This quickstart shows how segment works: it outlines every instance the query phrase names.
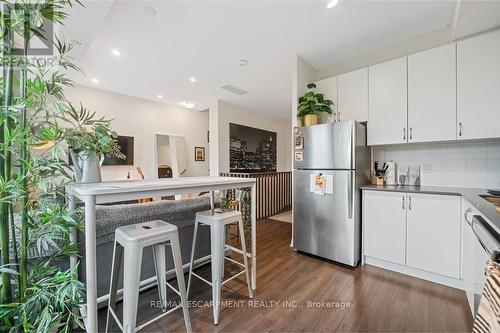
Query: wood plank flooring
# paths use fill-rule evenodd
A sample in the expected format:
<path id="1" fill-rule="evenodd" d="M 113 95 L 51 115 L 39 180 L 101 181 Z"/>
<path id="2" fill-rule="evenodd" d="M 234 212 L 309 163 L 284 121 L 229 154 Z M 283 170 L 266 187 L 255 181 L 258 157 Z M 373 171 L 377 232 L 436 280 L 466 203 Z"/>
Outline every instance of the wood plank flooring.
<path id="1" fill-rule="evenodd" d="M 470 332 L 473 326 L 464 291 L 436 284 L 367 265 L 353 269 L 347 268 L 294 252 L 290 247 L 291 224 L 273 220 L 258 221 L 257 240 L 258 257 L 257 282 L 258 286 L 253 300 L 247 299 L 247 288 L 237 279 L 227 284 L 223 289 L 223 300 L 232 301 L 222 308 L 218 326 L 212 324 L 211 291 L 209 286 L 196 279 L 193 280 L 190 313 L 193 331 L 198 332 L 425 332 Z M 185 332 L 180 309 L 150 325 L 140 332 Z M 157 290 L 153 289 L 141 294 L 138 321 L 144 321 L 161 312 L 150 304 L 157 299 Z M 207 279 L 210 275 L 210 265 L 205 265 L 196 271 Z M 100 331 L 104 331 L 106 312 L 103 308 L 99 313 Z M 237 271 L 236 267 L 227 265 L 226 274 Z M 178 301 L 178 296 L 170 292 L 168 301 Z M 117 332 L 117 325 L 112 329 Z"/>

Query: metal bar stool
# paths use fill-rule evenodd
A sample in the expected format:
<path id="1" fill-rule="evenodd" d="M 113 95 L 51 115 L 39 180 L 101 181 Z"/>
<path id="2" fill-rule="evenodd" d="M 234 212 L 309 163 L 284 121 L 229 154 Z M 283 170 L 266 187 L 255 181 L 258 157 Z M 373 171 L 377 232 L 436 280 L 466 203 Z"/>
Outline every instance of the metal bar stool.
<path id="1" fill-rule="evenodd" d="M 245 273 L 248 290 L 249 298 L 253 298 L 252 290 L 250 285 L 248 265 L 246 253 L 246 246 L 243 227 L 243 221 L 241 212 L 230 209 L 219 208 L 217 209 L 209 210 L 196 213 L 190 264 L 188 283 L 188 296 L 190 288 L 192 275 L 213 287 L 212 288 L 213 312 L 214 325 L 218 325 L 219 320 L 221 291 L 221 287 L 241 274 Z M 194 257 L 198 226 L 206 225 L 210 226 L 211 248 L 211 268 L 212 280 L 211 282 L 193 272 Z M 225 256 L 225 251 L 226 247 L 225 240 L 225 226 L 233 223 L 237 223 L 239 228 L 240 240 L 242 246 L 243 264 Z M 224 260 L 228 260 L 244 268 L 242 271 L 223 281 L 223 266 Z"/>
<path id="2" fill-rule="evenodd" d="M 177 227 L 164 221 L 156 220 L 122 227 L 115 230 L 115 238 L 107 318 L 106 327 L 106 332 L 108 332 L 111 316 L 116 321 L 122 332 L 129 333 L 136 332 L 173 311 L 182 308 L 187 332 L 191 332 L 191 325 L 189 316 L 180 247 Z M 136 328 L 139 289 L 143 249 L 148 246 L 152 246 L 159 294 L 162 309 L 164 313 Z M 123 308 L 123 323 L 121 323 L 115 312 L 117 285 L 122 259 L 124 259 Z M 166 281 L 166 245 L 170 245 L 172 253 L 179 291 Z M 181 304 L 167 311 L 167 286 L 180 296 Z"/>

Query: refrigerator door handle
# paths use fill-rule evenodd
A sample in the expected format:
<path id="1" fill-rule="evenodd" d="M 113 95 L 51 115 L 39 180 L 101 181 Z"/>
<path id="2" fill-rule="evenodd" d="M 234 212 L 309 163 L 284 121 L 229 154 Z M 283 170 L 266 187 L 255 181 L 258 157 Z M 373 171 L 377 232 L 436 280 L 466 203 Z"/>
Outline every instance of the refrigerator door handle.
<path id="1" fill-rule="evenodd" d="M 351 172 L 348 178 L 347 187 L 348 185 L 347 197 L 348 195 L 348 218 L 351 219 L 353 218 L 354 212 L 353 214 L 354 207 L 353 202 L 354 204 L 353 193 L 353 176 L 352 172 Z"/>

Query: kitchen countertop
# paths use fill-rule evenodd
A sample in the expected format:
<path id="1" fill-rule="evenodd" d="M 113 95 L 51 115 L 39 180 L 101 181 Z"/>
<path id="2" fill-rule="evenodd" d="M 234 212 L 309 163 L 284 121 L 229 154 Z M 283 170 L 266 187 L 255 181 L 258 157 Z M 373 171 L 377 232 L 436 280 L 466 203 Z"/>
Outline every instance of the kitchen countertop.
<path id="1" fill-rule="evenodd" d="M 488 221 L 493 228 L 500 234 L 500 214 L 497 213 L 495 205 L 482 198 L 480 195 L 488 195 L 487 189 L 475 188 L 448 187 L 430 186 L 393 186 L 385 185 L 387 186 L 366 185 L 361 187 L 362 190 L 386 191 L 393 192 L 417 193 L 426 194 L 451 195 L 461 196 L 477 209 Z"/>

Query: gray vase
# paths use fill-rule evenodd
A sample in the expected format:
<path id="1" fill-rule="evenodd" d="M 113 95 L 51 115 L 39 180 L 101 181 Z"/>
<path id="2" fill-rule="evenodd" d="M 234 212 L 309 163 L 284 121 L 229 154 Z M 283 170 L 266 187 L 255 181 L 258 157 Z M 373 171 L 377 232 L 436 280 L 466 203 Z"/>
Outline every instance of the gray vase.
<path id="1" fill-rule="evenodd" d="M 76 183 L 95 183 L 102 182 L 101 171 L 101 166 L 105 157 L 102 154 L 97 157 L 97 156 L 86 153 L 88 152 L 83 152 L 75 153 L 74 151 L 70 151 L 70 156 L 72 160 Z"/>

